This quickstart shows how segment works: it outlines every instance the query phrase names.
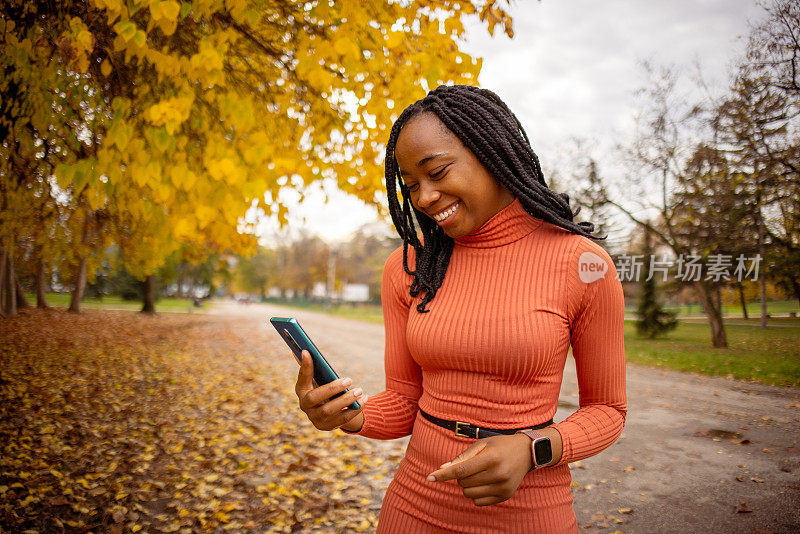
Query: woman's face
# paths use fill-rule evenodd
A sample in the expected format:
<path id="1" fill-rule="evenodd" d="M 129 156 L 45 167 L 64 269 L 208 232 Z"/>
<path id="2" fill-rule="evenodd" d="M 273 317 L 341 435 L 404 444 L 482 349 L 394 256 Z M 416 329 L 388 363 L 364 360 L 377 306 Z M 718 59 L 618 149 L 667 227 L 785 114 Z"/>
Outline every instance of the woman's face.
<path id="1" fill-rule="evenodd" d="M 472 233 L 514 200 L 514 196 L 490 174 L 473 153 L 431 112 L 425 112 L 412 118 L 402 129 L 396 142 L 395 155 L 402 178 L 409 189 L 413 206 L 436 222 L 449 237 L 456 238 Z"/>

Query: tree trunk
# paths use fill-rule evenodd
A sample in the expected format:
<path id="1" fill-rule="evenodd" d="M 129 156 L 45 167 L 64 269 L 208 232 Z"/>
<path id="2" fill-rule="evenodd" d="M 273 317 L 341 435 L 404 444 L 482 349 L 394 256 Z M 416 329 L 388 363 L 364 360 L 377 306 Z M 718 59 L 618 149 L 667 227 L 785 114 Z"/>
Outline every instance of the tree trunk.
<path id="1" fill-rule="evenodd" d="M 760 290 L 761 312 L 761 328 L 766 330 L 767 326 L 767 321 L 766 298 L 766 281 L 763 272 L 760 281 Z"/>
<path id="2" fill-rule="evenodd" d="M 743 317 L 746 321 L 748 318 L 748 313 L 746 307 L 746 303 L 744 293 L 743 286 L 740 281 L 737 285 L 743 314 Z"/>
<path id="3" fill-rule="evenodd" d="M 147 275 L 143 283 L 143 308 L 141 309 L 141 313 L 155 314 L 154 295 L 154 275 Z"/>
<path id="4" fill-rule="evenodd" d="M 36 279 L 36 291 L 37 307 L 45 309 L 49 307 L 46 301 L 46 268 L 44 260 L 40 258 L 38 263 Z"/>
<path id="5" fill-rule="evenodd" d="M 16 280 L 14 269 L 13 254 L 11 250 L 6 252 L 5 260 L 5 281 L 4 285 L 5 303 L 3 310 L 7 317 L 13 317 L 17 315 Z"/>
<path id="6" fill-rule="evenodd" d="M 6 252 L 4 248 L 0 244 L 0 317 L 4 317 L 5 315 L 4 297 L 5 293 L 5 283 L 6 261 Z"/>
<path id="7" fill-rule="evenodd" d="M 711 326 L 712 332 L 712 346 L 716 348 L 724 348 L 728 346 L 721 310 L 716 306 L 710 290 L 706 285 L 701 282 L 697 282 L 693 285 L 697 291 L 698 297 L 703 305 Z"/>
<path id="8" fill-rule="evenodd" d="M 766 277 L 763 268 L 760 277 L 760 296 L 761 318 L 761 328 L 766 330 L 767 326 L 766 295 Z M 766 260 L 764 241 L 764 225 L 763 218 L 760 212 L 760 194 L 758 198 L 759 207 L 757 208 L 758 220 L 758 238 L 759 254 L 762 262 Z"/>
<path id="9" fill-rule="evenodd" d="M 185 295 L 183 290 L 183 286 L 185 274 L 185 262 L 182 261 L 178 266 L 177 285 L 177 289 L 176 298 L 184 298 Z"/>
<path id="10" fill-rule="evenodd" d="M 87 258 L 83 257 L 80 261 L 77 273 L 76 273 L 74 286 L 68 311 L 75 313 L 80 313 L 80 305 L 82 300 L 86 282 L 86 268 Z"/>
<path id="11" fill-rule="evenodd" d="M 27 308 L 31 307 L 25 295 L 24 290 L 18 277 L 14 277 L 16 278 L 15 284 L 16 288 L 17 309 Z"/>
<path id="12" fill-rule="evenodd" d="M 85 253 L 80 259 L 78 268 L 75 279 L 75 283 L 70 304 L 68 311 L 75 313 L 80 313 L 80 307 L 86 283 L 86 269 L 87 257 Z M 81 245 L 85 245 L 88 241 L 88 234 L 90 218 L 91 214 L 87 212 L 84 220 L 82 234 Z"/>
<path id="13" fill-rule="evenodd" d="M 792 282 L 794 293 L 795 298 L 798 300 L 798 304 L 800 305 L 800 284 L 796 280 L 792 280 Z"/>

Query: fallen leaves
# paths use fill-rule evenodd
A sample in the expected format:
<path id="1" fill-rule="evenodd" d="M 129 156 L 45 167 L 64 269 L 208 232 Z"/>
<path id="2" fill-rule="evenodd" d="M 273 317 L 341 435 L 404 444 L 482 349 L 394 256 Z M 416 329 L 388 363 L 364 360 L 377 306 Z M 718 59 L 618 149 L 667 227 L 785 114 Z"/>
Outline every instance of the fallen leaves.
<path id="1" fill-rule="evenodd" d="M 79 315 L 34 311 L 0 322 L 0 518 L 0 531 L 35 531 L 178 532 L 228 531 L 293 532 L 304 525 L 338 525 L 336 530 L 367 531 L 376 526 L 380 492 L 387 486 L 386 465 L 396 466 L 403 450 L 384 452 L 369 441 L 316 430 L 297 408 L 292 384 L 297 371 L 277 343 L 272 354 L 268 342 L 255 346 L 250 332 L 238 331 L 236 320 L 219 317 L 179 315 L 143 316 L 138 314 L 92 311 Z"/>
<path id="2" fill-rule="evenodd" d="M 737 507 L 736 512 L 739 513 L 750 513 L 754 511 L 748 506 L 746 502 L 741 502 Z"/>
<path id="3" fill-rule="evenodd" d="M 611 513 L 607 514 L 602 511 L 598 511 L 593 513 L 592 513 L 589 519 L 589 523 L 583 525 L 584 529 L 598 528 L 599 529 L 605 529 L 609 528 L 613 525 L 620 525 L 626 523 L 626 520 Z"/>
<path id="4" fill-rule="evenodd" d="M 736 444 L 745 445 L 749 444 L 750 440 L 742 437 L 744 436 L 740 432 L 721 429 L 706 429 L 694 432 L 694 436 L 710 439 L 716 442 L 725 441 Z"/>

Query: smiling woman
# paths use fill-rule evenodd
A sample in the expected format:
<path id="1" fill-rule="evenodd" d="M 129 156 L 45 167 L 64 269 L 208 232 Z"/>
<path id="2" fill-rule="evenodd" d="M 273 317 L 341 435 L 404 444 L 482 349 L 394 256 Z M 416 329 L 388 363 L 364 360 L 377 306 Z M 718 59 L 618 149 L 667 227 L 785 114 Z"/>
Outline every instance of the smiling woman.
<path id="1" fill-rule="evenodd" d="M 301 407 L 318 429 L 335 429 L 376 439 L 393 439 L 412 434 L 405 455 L 385 495 L 376 532 L 577 533 L 568 463 L 593 455 L 611 445 L 622 432 L 626 411 L 622 289 L 609 254 L 589 239 L 594 227 L 589 223 L 574 223 L 568 197 L 549 190 L 520 122 L 493 92 L 469 86 L 442 86 L 405 110 L 393 126 L 386 152 L 386 182 L 391 214 L 404 244 L 389 257 L 383 271 L 382 296 L 386 338 L 386 390 L 360 400 L 359 411 L 345 408 L 356 398 L 352 392 L 330 400 L 351 383 L 341 380 L 314 389 L 309 358 L 304 359 L 296 388 Z M 580 408 L 565 420 L 554 424 L 563 370 L 570 345 L 576 362 L 580 391 Z M 581 276 L 580 263 L 588 255 L 602 265 L 591 279 Z"/>
<path id="2" fill-rule="evenodd" d="M 421 206 L 408 206 L 413 199 L 399 165 L 405 143 L 400 134 L 410 129 L 408 150 L 419 152 L 417 164 L 429 157 L 444 152 L 432 147 L 421 146 L 426 140 L 418 140 L 414 135 L 423 132 L 428 143 L 436 144 L 436 132 L 460 146 L 459 153 L 465 163 L 471 158 L 472 168 L 466 172 L 490 176 L 500 188 L 506 188 L 531 215 L 585 237 L 592 237 L 594 226 L 589 222 L 574 223 L 573 219 L 579 210 L 572 213 L 567 194 L 553 192 L 547 187 L 538 159 L 520 122 L 502 100 L 491 91 L 468 86 L 441 86 L 404 110 L 393 126 L 387 146 L 385 164 L 387 193 L 393 222 L 404 243 L 404 261 L 407 260 L 407 247 L 413 246 L 418 256 L 411 295 L 415 296 L 424 291 L 418 310 L 423 312 L 442 284 L 453 246 L 452 235 L 436 225 Z M 414 128 L 413 123 L 426 118 L 428 128 Z M 395 195 L 398 184 L 404 201 L 402 208 Z M 417 223 L 421 232 L 422 241 L 417 235 Z M 425 148 L 430 148 L 434 152 L 426 153 Z M 412 274 L 406 266 L 406 273 Z"/>
<path id="3" fill-rule="evenodd" d="M 416 116 L 407 124 L 398 138 L 395 154 L 405 186 L 410 194 L 410 199 L 415 208 L 436 221 L 440 228 L 451 238 L 457 238 L 475 231 L 486 221 L 512 202 L 514 197 L 507 188 L 493 178 L 472 152 L 430 111 Z"/>

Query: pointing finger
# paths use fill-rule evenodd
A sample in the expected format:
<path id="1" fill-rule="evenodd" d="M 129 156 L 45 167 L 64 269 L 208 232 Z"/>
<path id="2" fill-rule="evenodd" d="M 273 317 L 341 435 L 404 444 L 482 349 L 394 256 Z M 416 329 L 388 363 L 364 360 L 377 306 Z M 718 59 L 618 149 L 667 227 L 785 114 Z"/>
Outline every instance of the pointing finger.
<path id="1" fill-rule="evenodd" d="M 486 462 L 477 455 L 487 446 L 480 440 L 464 451 L 455 458 L 449 462 L 444 463 L 440 468 L 430 474 L 427 479 L 430 481 L 443 481 L 455 479 L 460 479 L 482 471 L 486 468 Z"/>

